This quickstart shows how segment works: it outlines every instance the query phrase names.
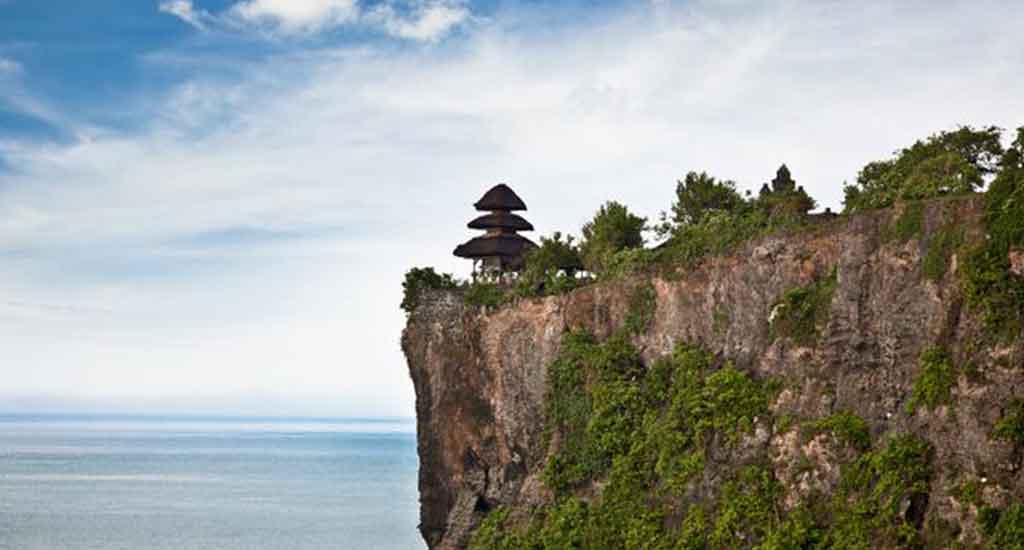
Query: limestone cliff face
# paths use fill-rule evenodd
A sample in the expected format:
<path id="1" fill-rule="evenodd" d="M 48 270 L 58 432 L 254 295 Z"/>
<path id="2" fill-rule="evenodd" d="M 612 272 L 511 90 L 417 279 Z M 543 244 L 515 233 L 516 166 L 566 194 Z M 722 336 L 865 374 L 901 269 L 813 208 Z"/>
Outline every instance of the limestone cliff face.
<path id="1" fill-rule="evenodd" d="M 431 292 L 411 315 L 401 340 L 417 394 L 422 533 L 431 548 L 463 548 L 483 514 L 498 505 L 522 507 L 543 503 L 551 495 L 539 479 L 549 450 L 543 436 L 546 368 L 556 356 L 564 330 L 581 327 L 605 336 L 623 323 L 632 289 L 641 284 L 653 286 L 657 303 L 650 326 L 636 341 L 648 361 L 670 352 L 677 342 L 698 343 L 756 377 L 786 381 L 772 407 L 774 414 L 817 419 L 839 410 L 852 411 L 867 421 L 874 436 L 894 432 L 915 434 L 933 445 L 934 478 L 923 517 L 960 521 L 964 513 L 977 513 L 951 490 L 967 477 L 984 479 L 982 499 L 995 506 L 1024 494 L 1019 454 L 1010 444 L 990 437 L 1006 403 L 1024 390 L 1024 355 L 1019 338 L 1009 345 L 974 346 L 983 328 L 961 298 L 955 253 L 938 281 L 926 276 L 922 262 L 940 228 L 956 224 L 968 242 L 984 238 L 979 199 L 931 202 L 924 210 L 922 230 L 907 241 L 887 237 L 901 213 L 899 208 L 838 219 L 805 233 L 754 240 L 728 257 L 715 258 L 668 279 L 645 277 L 589 286 L 563 296 L 521 301 L 488 313 L 465 305 L 457 292 Z M 759 427 L 739 447 L 768 457 L 791 502 L 811 491 L 828 491 L 837 483 L 843 451 L 819 437 L 805 442 L 794 431 Z M 837 282 L 817 346 L 799 346 L 789 339 L 773 337 L 769 321 L 783 293 L 834 273 Z M 941 344 L 959 361 L 973 364 L 975 376 L 959 372 L 950 404 L 909 413 L 906 405 L 912 393 L 921 351 Z M 969 542 L 978 536 L 968 524 L 958 536 Z M 731 461 L 740 451 L 716 459 Z"/>

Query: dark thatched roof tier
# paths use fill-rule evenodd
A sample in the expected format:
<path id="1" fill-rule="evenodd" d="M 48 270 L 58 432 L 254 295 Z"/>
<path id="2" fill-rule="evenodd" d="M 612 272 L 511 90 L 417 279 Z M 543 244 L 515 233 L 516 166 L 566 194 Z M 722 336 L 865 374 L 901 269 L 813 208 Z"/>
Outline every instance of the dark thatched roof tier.
<path id="1" fill-rule="evenodd" d="M 520 216 L 515 214 L 502 212 L 498 212 L 481 216 L 468 223 L 468 227 L 472 229 L 482 229 L 501 228 L 510 229 L 518 231 L 531 231 L 535 228 L 529 222 Z"/>
<path id="2" fill-rule="evenodd" d="M 478 237 L 458 246 L 454 251 L 454 255 L 464 258 L 503 257 L 520 257 L 537 245 L 528 239 L 518 235 L 499 235 L 495 236 L 484 236 Z"/>
<path id="3" fill-rule="evenodd" d="M 485 193 L 481 199 L 474 204 L 475 208 L 482 211 L 519 211 L 527 209 L 525 204 L 522 200 L 511 188 L 504 184 L 498 184 Z"/>

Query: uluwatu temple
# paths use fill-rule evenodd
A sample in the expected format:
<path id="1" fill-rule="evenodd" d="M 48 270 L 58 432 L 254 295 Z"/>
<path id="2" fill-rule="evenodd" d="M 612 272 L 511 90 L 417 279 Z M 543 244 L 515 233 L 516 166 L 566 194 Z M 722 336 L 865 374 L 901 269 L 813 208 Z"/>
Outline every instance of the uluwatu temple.
<path id="1" fill-rule="evenodd" d="M 470 229 L 483 230 L 484 234 L 473 238 L 455 248 L 454 254 L 459 257 L 473 260 L 473 277 L 495 280 L 507 280 L 516 276 L 524 267 L 526 254 L 537 245 L 532 241 L 520 235 L 518 231 L 533 231 L 533 225 L 515 212 L 527 210 L 526 204 L 508 185 L 501 183 L 488 190 L 474 205 L 476 210 L 484 213 L 468 223 Z"/>

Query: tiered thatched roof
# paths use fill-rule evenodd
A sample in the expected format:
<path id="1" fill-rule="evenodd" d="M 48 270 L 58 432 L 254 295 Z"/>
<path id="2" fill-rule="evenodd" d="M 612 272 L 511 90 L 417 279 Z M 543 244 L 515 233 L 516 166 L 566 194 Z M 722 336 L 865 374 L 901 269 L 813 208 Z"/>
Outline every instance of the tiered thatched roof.
<path id="1" fill-rule="evenodd" d="M 533 231 L 533 225 L 512 211 L 526 211 L 526 205 L 522 200 L 511 188 L 504 184 L 498 184 L 486 192 L 474 205 L 477 210 L 490 213 L 478 217 L 469 223 L 468 228 L 486 230 L 486 234 L 472 239 L 456 247 L 453 254 L 463 258 L 484 260 L 485 269 L 502 271 L 522 269 L 525 253 L 537 245 L 516 233 L 518 231 Z"/>
<path id="2" fill-rule="evenodd" d="M 519 196 L 509 187 L 505 184 L 498 184 L 485 193 L 483 197 L 478 201 L 474 205 L 477 210 L 484 211 L 503 211 L 507 212 L 518 211 L 524 211 L 527 209 L 525 204 Z"/>
<path id="3" fill-rule="evenodd" d="M 469 223 L 468 227 L 472 229 L 482 229 L 503 228 L 518 231 L 531 231 L 535 228 L 526 220 L 518 215 L 506 212 L 495 212 L 478 217 Z"/>

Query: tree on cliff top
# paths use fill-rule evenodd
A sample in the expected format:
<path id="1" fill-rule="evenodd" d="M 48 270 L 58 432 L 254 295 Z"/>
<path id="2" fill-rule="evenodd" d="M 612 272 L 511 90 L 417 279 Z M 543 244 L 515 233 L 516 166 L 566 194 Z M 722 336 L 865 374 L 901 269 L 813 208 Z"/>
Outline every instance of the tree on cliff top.
<path id="1" fill-rule="evenodd" d="M 730 180 L 718 180 L 704 172 L 697 173 L 690 171 L 682 181 L 677 181 L 676 192 L 676 200 L 671 207 L 672 215 L 672 222 L 677 226 L 700 223 L 707 215 L 717 212 L 731 212 L 743 204 L 744 199 L 736 190 L 736 183 Z"/>
<path id="2" fill-rule="evenodd" d="M 571 235 L 566 235 L 564 239 L 562 233 L 556 232 L 550 237 L 541 237 L 539 247 L 530 250 L 525 257 L 525 268 L 518 279 L 517 283 L 519 295 L 532 296 L 554 294 L 570 290 L 577 285 L 576 272 L 584 269 L 579 249 Z"/>
<path id="3" fill-rule="evenodd" d="M 640 248 L 645 244 L 642 233 L 646 226 L 647 219 L 630 213 L 626 206 L 614 201 L 609 201 L 598 210 L 593 219 L 582 227 L 583 238 L 580 248 L 583 264 L 588 270 L 598 273 L 602 271 L 613 254 L 626 249 Z"/>
<path id="4" fill-rule="evenodd" d="M 847 213 L 891 206 L 897 200 L 913 200 L 931 198 L 948 194 L 962 194 L 976 191 L 984 185 L 986 177 L 996 173 L 1003 153 L 1000 128 L 993 126 L 980 129 L 964 126 L 954 131 L 940 132 L 899 151 L 891 159 L 872 162 L 863 167 L 858 175 L 856 184 L 844 186 L 844 205 Z"/>

